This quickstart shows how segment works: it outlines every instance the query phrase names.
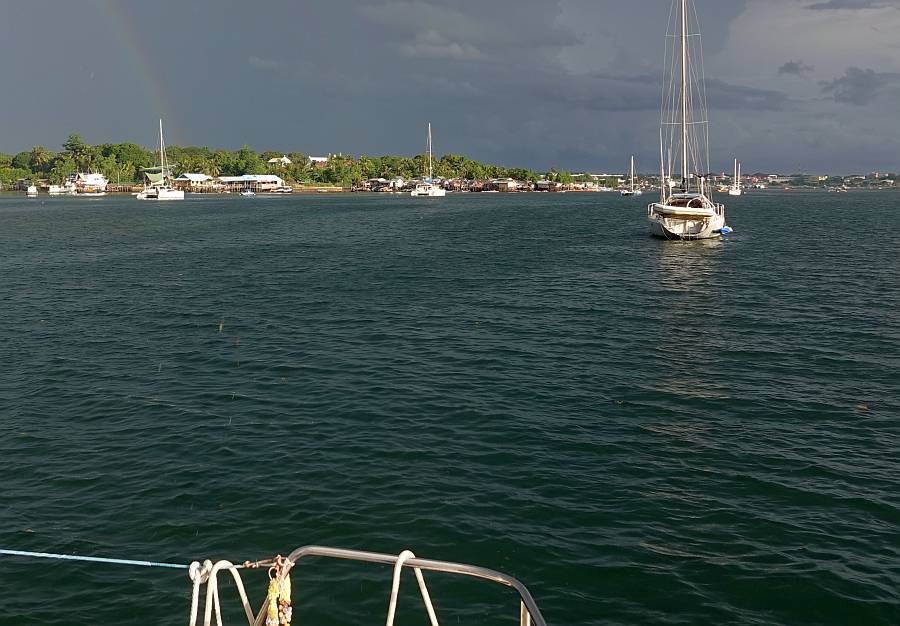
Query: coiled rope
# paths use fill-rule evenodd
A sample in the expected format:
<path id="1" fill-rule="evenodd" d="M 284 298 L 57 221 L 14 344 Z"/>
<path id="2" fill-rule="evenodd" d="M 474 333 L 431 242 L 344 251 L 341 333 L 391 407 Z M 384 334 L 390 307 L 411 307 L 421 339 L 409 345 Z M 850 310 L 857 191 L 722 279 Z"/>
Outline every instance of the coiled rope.
<path id="1" fill-rule="evenodd" d="M 211 626 L 213 609 L 215 610 L 216 624 L 222 626 L 222 621 L 219 597 L 217 576 L 219 571 L 226 568 L 233 576 L 249 625 L 254 625 L 255 617 L 250 606 L 243 583 L 238 570 L 241 566 L 237 566 L 226 560 L 221 560 L 213 564 L 209 559 L 200 564 L 196 560 L 189 565 L 189 576 L 193 583 L 190 618 L 189 625 L 196 626 L 199 601 L 200 589 L 203 584 L 207 584 L 205 601 L 204 626 Z"/>

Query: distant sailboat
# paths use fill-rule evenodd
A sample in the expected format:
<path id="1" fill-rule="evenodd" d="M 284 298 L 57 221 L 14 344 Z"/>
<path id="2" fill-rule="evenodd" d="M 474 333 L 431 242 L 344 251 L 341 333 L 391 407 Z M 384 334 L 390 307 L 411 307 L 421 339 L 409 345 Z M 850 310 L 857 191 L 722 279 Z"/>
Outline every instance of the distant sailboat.
<path id="1" fill-rule="evenodd" d="M 667 48 L 665 65 L 671 74 L 667 77 L 660 131 L 660 156 L 661 164 L 660 201 L 648 205 L 648 220 L 651 234 L 670 239 L 704 239 L 717 237 L 730 230 L 725 223 L 725 205 L 713 201 L 707 183 L 706 174 L 709 170 L 705 89 L 702 84 L 702 59 L 692 59 L 693 54 L 699 55 L 699 28 L 693 33 L 688 24 L 691 15 L 697 16 L 692 0 L 673 0 L 674 5 L 667 35 L 671 42 Z"/>
<path id="2" fill-rule="evenodd" d="M 630 163 L 630 167 L 629 188 L 621 191 L 621 196 L 638 196 L 642 195 L 642 191 L 639 189 L 635 189 L 634 178 L 634 158 L 635 157 L 631 156 Z"/>
<path id="3" fill-rule="evenodd" d="M 159 181 L 153 181 L 146 185 L 143 190 L 136 194 L 137 198 L 143 200 L 183 200 L 186 193 L 182 190 L 173 188 L 169 183 L 170 175 L 163 136 L 162 118 L 159 121 L 159 142 L 160 164 L 161 173 Z"/>
<path id="4" fill-rule="evenodd" d="M 728 195 L 733 196 L 742 196 L 741 173 L 740 164 L 735 158 L 734 163 L 734 172 L 732 184 L 728 191 Z"/>
<path id="5" fill-rule="evenodd" d="M 427 153 L 428 175 L 423 182 L 417 183 L 415 187 L 411 192 L 411 196 L 416 197 L 442 197 L 446 195 L 446 190 L 437 185 L 433 181 L 432 146 L 431 123 L 428 124 L 427 145 Z"/>

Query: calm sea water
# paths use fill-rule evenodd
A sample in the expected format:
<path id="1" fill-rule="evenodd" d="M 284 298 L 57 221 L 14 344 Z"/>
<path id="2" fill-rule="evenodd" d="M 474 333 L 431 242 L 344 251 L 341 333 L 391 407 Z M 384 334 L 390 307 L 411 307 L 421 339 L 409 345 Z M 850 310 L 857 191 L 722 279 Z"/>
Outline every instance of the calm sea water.
<path id="1" fill-rule="evenodd" d="M 124 197 L 85 200 L 0 196 L 0 548 L 183 562 L 203 558 L 258 559 L 314 543 L 463 561 L 506 571 L 529 585 L 550 624 L 898 624 L 900 616 L 900 194 L 780 194 L 727 198 L 734 235 L 723 241 L 680 244 L 647 237 L 643 200 L 610 194 L 460 195 L 434 201 L 395 196 L 199 197 L 161 206 Z M 189 583 L 178 571 L 4 558 L 0 560 L 0 623 L 21 625 L 176 624 L 187 618 Z M 318 560 L 294 570 L 295 623 L 329 626 L 384 620 L 391 574 L 386 568 Z M 444 624 L 512 624 L 518 604 L 506 588 L 429 576 L 438 614 Z M 407 577 L 398 621 L 416 625 L 426 620 Z M 240 623 L 233 587 L 222 583 L 229 624 Z M 246 575 L 254 605 L 262 602 L 264 574 Z"/>

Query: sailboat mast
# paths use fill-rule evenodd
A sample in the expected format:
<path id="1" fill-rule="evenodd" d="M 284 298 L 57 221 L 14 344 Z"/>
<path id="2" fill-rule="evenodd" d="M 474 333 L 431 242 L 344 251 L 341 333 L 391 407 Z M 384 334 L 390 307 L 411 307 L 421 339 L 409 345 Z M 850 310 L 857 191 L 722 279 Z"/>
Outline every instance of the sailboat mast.
<path id="1" fill-rule="evenodd" d="M 688 60 L 687 48 L 688 44 L 687 25 L 688 14 L 687 13 L 687 0 L 682 0 L 681 49 L 682 56 L 681 71 L 681 114 L 682 154 L 682 189 L 687 192 L 688 170 L 688 95 L 687 91 L 688 75 L 688 70 L 687 66 Z"/>
<path id="2" fill-rule="evenodd" d="M 429 121 L 428 126 L 428 163 L 429 179 L 433 179 L 432 156 L 432 144 L 431 125 Z"/>
<path id="3" fill-rule="evenodd" d="M 632 154 L 630 161 L 630 191 L 634 193 L 634 158 Z"/>
<path id="4" fill-rule="evenodd" d="M 663 138 L 662 129 L 660 129 L 660 202 L 664 203 L 666 199 L 667 184 L 666 169 L 666 164 L 664 159 Z"/>
<path id="5" fill-rule="evenodd" d="M 163 140 L 162 120 L 160 117 L 159 124 L 159 138 L 160 156 L 161 174 L 161 178 L 160 182 L 163 183 L 165 182 L 165 173 L 166 169 L 165 154 L 165 150 Z"/>

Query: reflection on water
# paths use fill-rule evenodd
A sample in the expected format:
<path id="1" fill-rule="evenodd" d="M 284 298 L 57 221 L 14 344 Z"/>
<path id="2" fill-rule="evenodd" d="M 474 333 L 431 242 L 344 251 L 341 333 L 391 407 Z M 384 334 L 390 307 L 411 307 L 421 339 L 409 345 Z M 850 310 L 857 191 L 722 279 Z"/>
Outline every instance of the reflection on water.
<path id="1" fill-rule="evenodd" d="M 657 344 L 657 352 L 671 364 L 657 372 L 650 386 L 654 390 L 684 398 L 699 399 L 723 398 L 728 396 L 726 389 L 716 384 L 716 380 L 698 374 L 724 343 L 722 300 L 726 294 L 720 268 L 726 249 L 725 243 L 720 239 L 695 241 L 659 241 L 657 260 L 659 284 L 662 288 L 659 301 L 658 324 L 653 339 Z"/>
<path id="2" fill-rule="evenodd" d="M 657 261 L 662 285 L 668 289 L 676 291 L 709 291 L 719 278 L 716 274 L 726 244 L 720 239 L 709 239 L 692 241 L 659 241 Z"/>

